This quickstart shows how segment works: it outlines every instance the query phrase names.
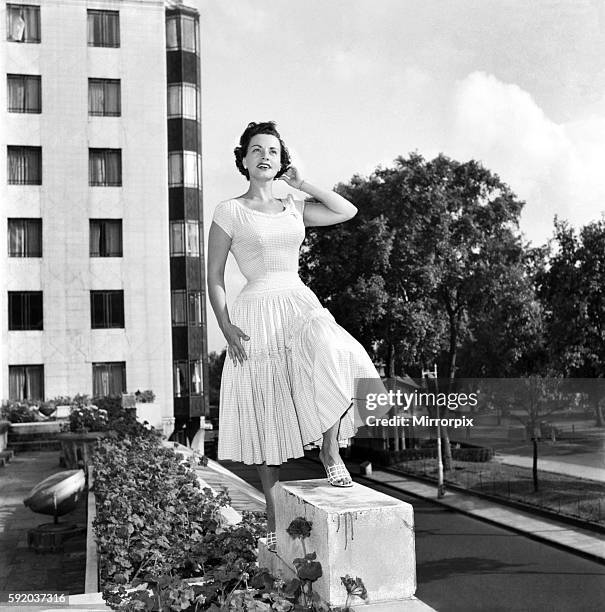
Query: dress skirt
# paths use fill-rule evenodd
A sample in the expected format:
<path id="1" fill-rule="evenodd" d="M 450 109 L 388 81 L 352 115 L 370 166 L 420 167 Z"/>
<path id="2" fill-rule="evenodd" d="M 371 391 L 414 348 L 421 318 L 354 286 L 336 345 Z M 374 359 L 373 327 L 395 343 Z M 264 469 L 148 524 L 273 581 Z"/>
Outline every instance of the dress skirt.
<path id="1" fill-rule="evenodd" d="M 385 391 L 375 367 L 362 345 L 334 320 L 332 315 L 297 275 L 289 272 L 264 279 L 250 281 L 236 298 L 230 310 L 231 322 L 248 335 L 251 340 L 241 342 L 249 359 L 236 366 L 228 356 L 225 362 L 221 379 L 218 458 L 253 464 L 279 465 L 289 459 L 304 456 L 304 448 L 321 447 L 323 433 L 338 422 L 338 444 L 346 446 L 361 424 L 356 409 L 355 397 L 359 390 L 358 379 L 374 379 L 375 389 Z"/>

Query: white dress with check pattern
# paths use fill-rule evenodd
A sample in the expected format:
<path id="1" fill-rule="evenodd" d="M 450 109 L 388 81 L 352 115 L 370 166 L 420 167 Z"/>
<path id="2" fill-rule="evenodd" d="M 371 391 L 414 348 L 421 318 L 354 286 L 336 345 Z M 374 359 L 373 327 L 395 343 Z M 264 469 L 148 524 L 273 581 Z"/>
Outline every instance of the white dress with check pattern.
<path id="1" fill-rule="evenodd" d="M 303 217 L 304 201 L 295 201 L 291 195 L 284 201 L 284 210 L 278 213 L 266 213 L 252 210 L 237 200 L 222 201 L 215 210 L 213 219 L 232 239 L 230 248 L 241 271 L 248 281 L 230 308 L 230 320 L 249 336 L 251 340 L 241 341 L 249 358 L 236 366 L 229 357 L 224 361 L 220 391 L 218 458 L 253 464 L 280 464 L 291 458 L 303 456 L 305 447 L 321 446 L 323 432 L 339 421 L 338 443 L 345 446 L 360 426 L 355 419 L 352 404 L 356 378 L 380 379 L 373 363 L 361 344 L 340 326 L 298 275 L 299 250 L 305 236 Z"/>

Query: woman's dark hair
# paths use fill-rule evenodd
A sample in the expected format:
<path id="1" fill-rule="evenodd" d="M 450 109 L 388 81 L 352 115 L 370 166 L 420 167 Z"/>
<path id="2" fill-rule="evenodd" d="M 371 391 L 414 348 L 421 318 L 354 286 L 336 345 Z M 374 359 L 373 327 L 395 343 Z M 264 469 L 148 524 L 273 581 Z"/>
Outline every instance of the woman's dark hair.
<path id="1" fill-rule="evenodd" d="M 266 134 L 274 136 L 279 140 L 281 152 L 281 167 L 275 178 L 279 178 L 288 168 L 291 162 L 289 152 L 277 130 L 275 122 L 271 121 L 258 123 L 254 122 L 249 123 L 240 138 L 239 145 L 234 150 L 236 165 L 239 171 L 249 180 L 249 172 L 243 165 L 243 159 L 247 154 L 250 141 L 254 136 L 261 134 Z"/>

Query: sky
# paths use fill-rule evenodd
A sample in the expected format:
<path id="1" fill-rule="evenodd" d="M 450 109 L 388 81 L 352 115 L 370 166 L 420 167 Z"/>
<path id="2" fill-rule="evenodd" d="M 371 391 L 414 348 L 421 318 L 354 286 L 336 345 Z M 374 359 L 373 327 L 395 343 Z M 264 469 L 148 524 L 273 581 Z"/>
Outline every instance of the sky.
<path id="1" fill-rule="evenodd" d="M 554 215 L 579 227 L 602 216 L 605 205 L 605 0 L 272 0 L 184 0 L 200 12 L 201 44 L 203 189 L 206 235 L 217 203 L 244 193 L 248 184 L 235 168 L 233 150 L 248 122 L 274 120 L 305 180 L 328 189 L 356 174 L 367 176 L 379 165 L 390 166 L 395 158 L 416 151 L 429 160 L 441 152 L 460 161 L 475 159 L 500 176 L 525 203 L 520 226 L 527 240 L 539 245 L 552 236 Z M 226 271 L 227 304 L 231 303 L 245 282 L 230 255 Z M 226 345 L 208 302 L 208 349 L 220 351 Z M 274 193 L 279 198 L 293 190 L 280 181 Z"/>

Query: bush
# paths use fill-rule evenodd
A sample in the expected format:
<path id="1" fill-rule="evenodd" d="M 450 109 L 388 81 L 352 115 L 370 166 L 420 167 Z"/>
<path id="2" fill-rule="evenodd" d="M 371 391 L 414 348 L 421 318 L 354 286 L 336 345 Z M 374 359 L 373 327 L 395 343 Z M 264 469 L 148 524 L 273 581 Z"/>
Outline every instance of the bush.
<path id="1" fill-rule="evenodd" d="M 70 427 L 70 431 L 79 433 L 86 432 L 98 432 L 107 430 L 109 426 L 109 419 L 106 411 L 93 405 L 87 406 L 80 406 L 72 408 L 69 419 Z"/>
<path id="2" fill-rule="evenodd" d="M 152 390 L 146 390 L 142 391 L 137 390 L 134 395 L 135 395 L 135 401 L 142 403 L 153 403 L 155 400 L 155 395 Z"/>
<path id="3" fill-rule="evenodd" d="M 121 605 L 127 600 L 151 605 L 150 599 L 159 597 L 185 609 L 200 593 L 209 608 L 213 601 L 219 608 L 229 593 L 241 582 L 243 574 L 253 574 L 259 526 L 249 514 L 240 525 L 225 528 L 219 509 L 230 502 L 226 493 L 214 495 L 210 489 L 202 490 L 191 465 L 180 460 L 174 451 L 161 445 L 157 436 L 148 431 L 146 437 L 123 437 L 103 440 L 93 458 L 93 464 L 97 502 L 97 517 L 94 524 L 101 561 L 101 577 L 104 597 L 112 607 Z M 186 581 L 203 577 L 204 584 L 193 587 Z M 140 588 L 129 594 L 128 588 Z"/>
<path id="4" fill-rule="evenodd" d="M 8 421 L 12 423 L 19 423 L 38 422 L 44 420 L 44 417 L 40 414 L 37 403 L 24 400 L 20 401 L 5 401 L 0 409 L 0 418 Z"/>
<path id="5" fill-rule="evenodd" d="M 493 448 L 481 447 L 476 446 L 469 448 L 452 448 L 452 458 L 459 461 L 476 462 L 489 462 L 494 456 L 494 452 Z"/>

